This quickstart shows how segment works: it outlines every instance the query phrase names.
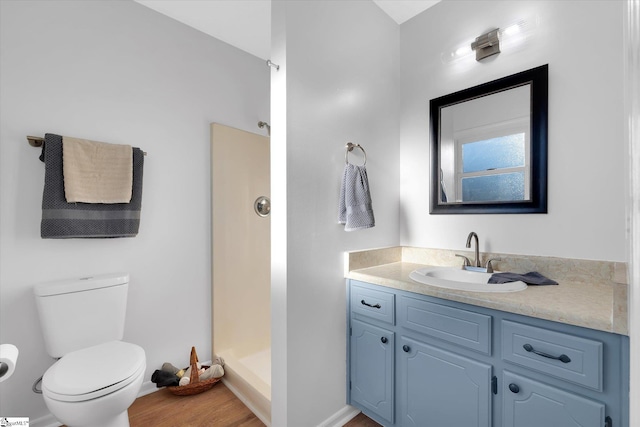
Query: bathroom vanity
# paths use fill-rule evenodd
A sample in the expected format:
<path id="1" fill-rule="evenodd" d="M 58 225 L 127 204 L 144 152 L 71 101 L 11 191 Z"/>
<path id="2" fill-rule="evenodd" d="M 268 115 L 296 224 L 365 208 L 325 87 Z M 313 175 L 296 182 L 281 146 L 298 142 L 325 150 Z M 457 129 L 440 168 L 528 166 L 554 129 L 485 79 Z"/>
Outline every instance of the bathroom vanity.
<path id="1" fill-rule="evenodd" d="M 420 265 L 402 260 L 365 268 L 347 269 L 348 328 L 347 347 L 348 356 L 347 385 L 347 401 L 384 426 L 537 427 L 541 426 L 628 427 L 629 349 L 624 323 L 619 317 L 616 285 L 600 284 L 590 287 L 580 283 L 562 282 L 558 286 L 537 288 L 506 294 L 490 294 L 438 289 L 411 281 L 407 274 Z M 571 291 L 582 290 L 581 294 L 570 299 Z M 545 311 L 544 292 L 549 294 Z M 611 286 L 610 299 L 604 295 Z"/>

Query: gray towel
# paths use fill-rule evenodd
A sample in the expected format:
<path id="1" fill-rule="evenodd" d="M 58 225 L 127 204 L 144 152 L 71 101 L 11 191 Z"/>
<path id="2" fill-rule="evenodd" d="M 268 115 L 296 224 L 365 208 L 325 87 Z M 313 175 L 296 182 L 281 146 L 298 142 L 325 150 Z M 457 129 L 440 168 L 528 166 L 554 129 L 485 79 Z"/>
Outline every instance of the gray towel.
<path id="1" fill-rule="evenodd" d="M 65 197 L 63 175 L 62 152 L 62 136 L 53 134 L 46 134 L 43 148 L 45 167 L 45 177 L 42 207 L 41 238 L 92 238 L 133 237 L 137 235 L 139 229 L 142 195 L 143 166 L 144 162 L 143 152 L 138 148 L 133 148 L 133 181 L 131 203 L 102 204 L 86 203 L 67 203 Z"/>
<path id="2" fill-rule="evenodd" d="M 375 227 L 375 221 L 373 212 L 368 180 L 365 166 L 359 166 L 350 164 L 346 164 L 344 170 L 342 183 L 340 191 L 338 222 L 345 225 L 345 231 L 351 231 L 361 229 Z"/>
<path id="3" fill-rule="evenodd" d="M 505 272 L 503 273 L 494 273 L 489 279 L 488 283 L 499 284 L 510 282 L 521 281 L 529 285 L 559 285 L 555 280 L 549 279 L 541 274 L 537 272 L 530 272 L 525 274 L 521 274 Z"/>

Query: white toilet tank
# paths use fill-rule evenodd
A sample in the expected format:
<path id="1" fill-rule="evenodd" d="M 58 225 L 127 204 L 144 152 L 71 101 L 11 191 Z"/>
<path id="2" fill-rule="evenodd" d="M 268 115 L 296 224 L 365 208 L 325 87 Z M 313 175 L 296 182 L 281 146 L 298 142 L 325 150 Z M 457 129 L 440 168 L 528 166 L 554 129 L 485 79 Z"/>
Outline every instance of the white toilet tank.
<path id="1" fill-rule="evenodd" d="M 129 277 L 127 273 L 120 273 L 43 283 L 35 286 L 34 291 L 47 352 L 51 357 L 58 358 L 70 352 L 109 341 L 122 340 L 124 329 Z"/>

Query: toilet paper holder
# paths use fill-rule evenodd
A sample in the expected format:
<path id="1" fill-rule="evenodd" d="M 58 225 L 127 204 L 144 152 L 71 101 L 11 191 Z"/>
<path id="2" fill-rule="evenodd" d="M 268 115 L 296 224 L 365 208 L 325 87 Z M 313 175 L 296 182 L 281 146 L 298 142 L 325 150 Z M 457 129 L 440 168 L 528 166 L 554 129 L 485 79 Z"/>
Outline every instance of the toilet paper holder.
<path id="1" fill-rule="evenodd" d="M 15 369 L 19 352 L 16 346 L 9 344 L 2 344 L 0 347 L 0 382 L 4 381 L 11 377 L 15 371 Z"/>

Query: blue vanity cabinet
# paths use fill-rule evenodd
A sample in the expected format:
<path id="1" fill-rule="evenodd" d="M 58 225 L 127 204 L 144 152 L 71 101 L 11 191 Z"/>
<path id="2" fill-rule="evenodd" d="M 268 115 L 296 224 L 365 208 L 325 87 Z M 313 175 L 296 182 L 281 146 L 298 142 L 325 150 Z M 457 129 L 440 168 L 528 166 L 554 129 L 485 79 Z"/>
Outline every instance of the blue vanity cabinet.
<path id="1" fill-rule="evenodd" d="M 348 367 L 347 401 L 386 427 L 629 427 L 629 340 L 626 336 L 475 306 L 348 279 Z"/>

